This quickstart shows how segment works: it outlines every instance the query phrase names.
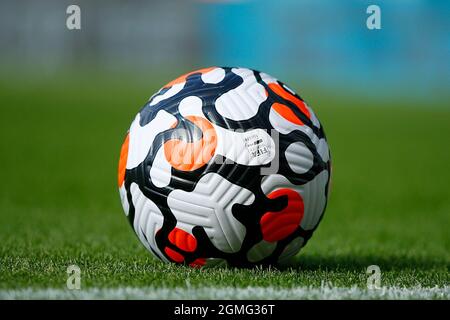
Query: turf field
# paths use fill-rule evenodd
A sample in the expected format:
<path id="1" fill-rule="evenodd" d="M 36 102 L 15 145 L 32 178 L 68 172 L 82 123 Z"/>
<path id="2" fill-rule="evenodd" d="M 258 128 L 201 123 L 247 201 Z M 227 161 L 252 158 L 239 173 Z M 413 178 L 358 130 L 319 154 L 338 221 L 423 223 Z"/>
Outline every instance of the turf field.
<path id="1" fill-rule="evenodd" d="M 226 269 L 199 269 L 165 264 L 153 259 L 135 237 L 122 211 L 116 185 L 116 166 L 124 134 L 139 108 L 160 85 L 170 78 L 159 80 L 121 76 L 109 77 L 86 76 L 80 73 L 70 77 L 20 77 L 0 80 L 0 162 L 2 170 L 0 190 L 0 298 L 54 297 L 59 298 L 235 298 L 450 298 L 450 237 L 449 233 L 450 213 L 450 152 L 447 145 L 450 134 L 450 109 L 445 106 L 420 106 L 412 102 L 383 102 L 323 94 L 311 88 L 299 91 L 311 104 L 325 127 L 331 148 L 333 163 L 332 192 L 326 214 L 313 238 L 289 266 L 281 268 L 244 270 Z M 81 291 L 66 290 L 66 267 L 76 263 L 81 269 Z M 381 290 L 366 290 L 366 267 L 377 264 L 382 271 Z M 294 89 L 301 89 L 294 83 L 289 83 Z"/>

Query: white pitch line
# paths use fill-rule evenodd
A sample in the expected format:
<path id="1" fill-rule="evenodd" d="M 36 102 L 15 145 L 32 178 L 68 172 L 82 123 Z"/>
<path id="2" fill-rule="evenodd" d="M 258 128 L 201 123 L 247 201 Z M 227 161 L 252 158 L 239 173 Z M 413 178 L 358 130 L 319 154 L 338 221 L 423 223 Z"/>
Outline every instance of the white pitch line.
<path id="1" fill-rule="evenodd" d="M 258 287 L 235 288 L 231 287 L 197 287 L 153 288 L 154 287 L 138 288 L 129 287 L 119 288 L 91 288 L 78 290 L 58 289 L 37 289 L 29 288 L 13 290 L 0 290 L 0 299 L 79 299 L 83 300 L 102 299 L 170 299 L 174 300 L 181 299 L 186 299 L 190 300 L 199 299 L 278 299 L 282 300 L 303 299 L 329 299 L 333 300 L 348 299 L 444 299 L 450 299 L 450 286 L 440 287 L 417 287 L 409 288 L 387 287 L 379 289 L 364 289 L 356 287 L 346 288 L 321 286 L 323 287 L 298 287 L 292 288 Z"/>

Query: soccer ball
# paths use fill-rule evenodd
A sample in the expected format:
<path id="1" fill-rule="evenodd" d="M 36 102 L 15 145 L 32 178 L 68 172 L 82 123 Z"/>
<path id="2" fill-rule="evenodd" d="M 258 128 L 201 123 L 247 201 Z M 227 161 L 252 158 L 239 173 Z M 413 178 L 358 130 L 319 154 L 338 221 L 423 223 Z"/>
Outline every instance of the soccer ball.
<path id="1" fill-rule="evenodd" d="M 145 247 L 161 260 L 195 266 L 214 265 L 222 263 L 232 266 L 270 265 L 282 262 L 295 255 L 305 245 L 320 222 L 326 207 L 331 169 L 329 149 L 323 128 L 311 108 L 290 88 L 270 75 L 245 68 L 211 67 L 188 73 L 170 82 L 153 95 L 136 116 L 132 123 L 121 149 L 118 172 L 118 185 L 123 208 L 133 229 Z"/>

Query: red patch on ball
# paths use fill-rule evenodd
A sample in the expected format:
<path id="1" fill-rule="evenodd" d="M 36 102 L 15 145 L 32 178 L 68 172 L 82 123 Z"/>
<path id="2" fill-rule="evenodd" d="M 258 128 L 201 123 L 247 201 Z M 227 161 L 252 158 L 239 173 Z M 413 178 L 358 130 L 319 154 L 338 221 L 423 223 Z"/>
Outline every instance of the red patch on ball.
<path id="1" fill-rule="evenodd" d="M 267 212 L 262 216 L 260 221 L 262 234 L 263 234 L 263 239 L 268 242 L 275 242 L 284 239 L 294 232 L 300 224 L 304 214 L 304 203 L 302 198 L 299 193 L 291 189 L 286 188 L 282 189 L 279 189 L 270 193 L 267 197 L 271 199 L 275 199 L 282 196 L 287 196 L 287 206 L 280 211 L 272 212 L 271 211 Z"/>

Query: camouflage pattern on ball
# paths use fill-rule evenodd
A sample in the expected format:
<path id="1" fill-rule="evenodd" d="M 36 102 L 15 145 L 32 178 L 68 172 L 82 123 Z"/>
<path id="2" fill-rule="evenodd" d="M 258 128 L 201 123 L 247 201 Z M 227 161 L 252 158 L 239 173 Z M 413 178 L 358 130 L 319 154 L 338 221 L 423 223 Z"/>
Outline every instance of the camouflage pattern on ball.
<path id="1" fill-rule="evenodd" d="M 172 81 L 154 94 L 137 115 L 130 127 L 120 154 L 118 182 L 123 207 L 129 221 L 140 240 L 155 256 L 164 261 L 199 266 L 227 263 L 231 266 L 250 266 L 256 264 L 275 264 L 296 254 L 305 245 L 320 222 L 326 207 L 331 169 L 329 149 L 322 126 L 312 110 L 301 97 L 283 83 L 266 74 L 245 68 L 212 67 L 191 72 Z"/>

